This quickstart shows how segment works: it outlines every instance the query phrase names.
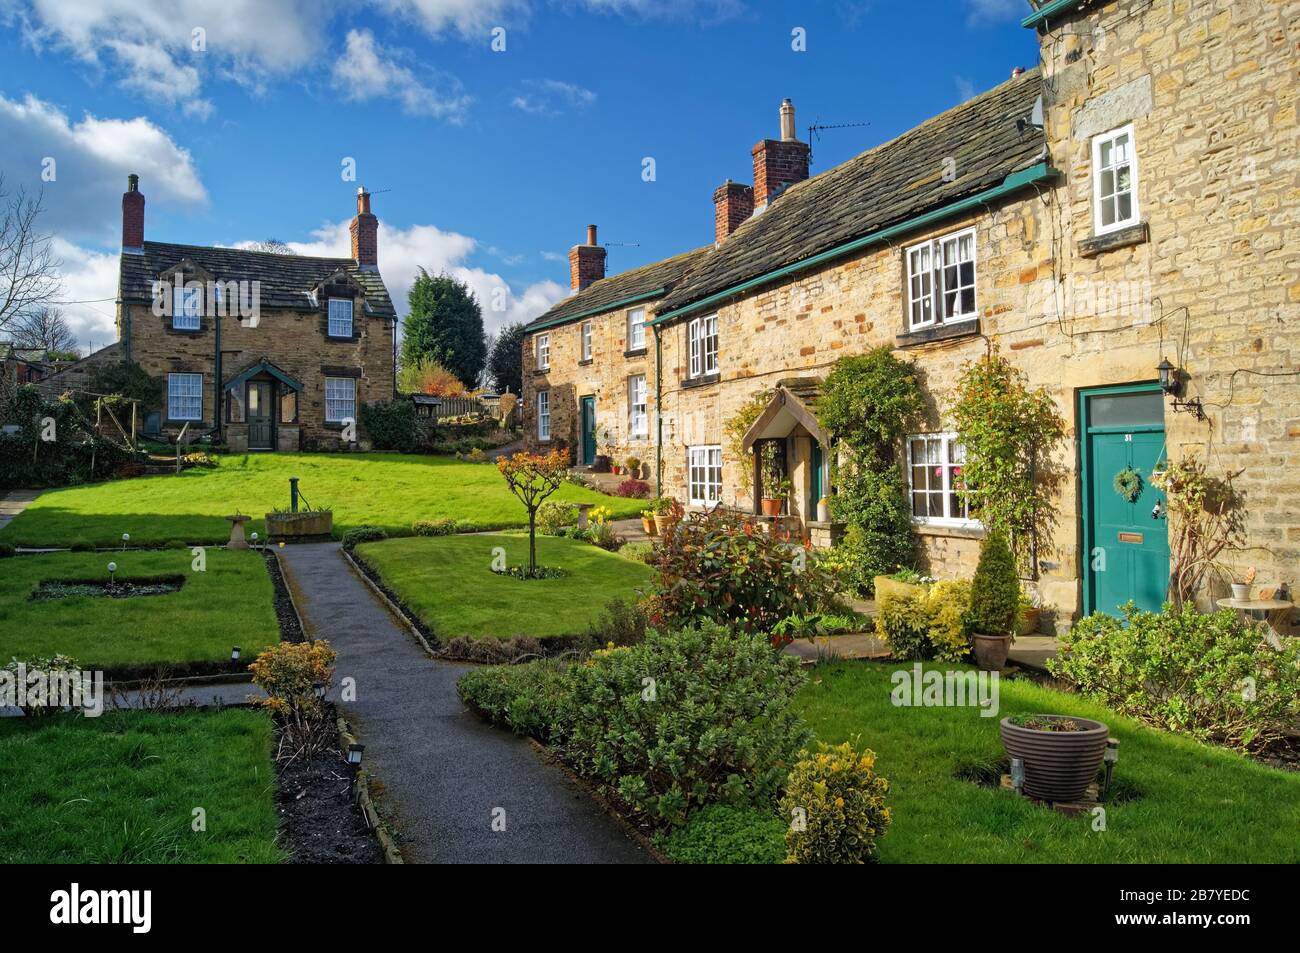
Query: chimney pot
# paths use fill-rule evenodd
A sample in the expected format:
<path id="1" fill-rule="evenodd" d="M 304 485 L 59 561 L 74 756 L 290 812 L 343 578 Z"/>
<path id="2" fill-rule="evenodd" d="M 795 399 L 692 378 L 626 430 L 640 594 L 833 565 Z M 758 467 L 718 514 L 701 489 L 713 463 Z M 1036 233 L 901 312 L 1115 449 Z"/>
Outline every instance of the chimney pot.
<path id="1" fill-rule="evenodd" d="M 595 246 L 598 244 L 597 237 L 597 227 L 594 223 L 587 226 L 587 240 L 586 244 L 590 246 Z"/>
<path id="2" fill-rule="evenodd" d="M 795 122 L 795 110 L 792 101 L 788 98 L 784 98 L 780 108 L 780 124 L 781 140 L 786 141 L 792 141 L 796 139 Z"/>
<path id="3" fill-rule="evenodd" d="M 786 98 L 780 106 L 781 139 L 764 139 L 752 148 L 754 174 L 753 179 L 753 203 L 756 210 L 762 210 L 788 187 L 809 177 L 810 151 L 808 144 L 797 140 L 795 130 L 795 111 L 792 101 Z"/>
<path id="4" fill-rule="evenodd" d="M 143 252 L 145 198 L 139 190 L 139 176 L 133 173 L 128 175 L 128 187 L 122 198 L 122 251 L 138 255 Z"/>

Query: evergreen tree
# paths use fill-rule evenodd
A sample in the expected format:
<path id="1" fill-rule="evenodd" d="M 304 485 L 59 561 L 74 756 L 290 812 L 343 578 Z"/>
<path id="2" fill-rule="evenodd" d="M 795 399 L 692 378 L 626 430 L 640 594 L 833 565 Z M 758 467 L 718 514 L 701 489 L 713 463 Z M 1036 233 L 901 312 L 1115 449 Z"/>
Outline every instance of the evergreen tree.
<path id="1" fill-rule="evenodd" d="M 486 360 L 486 350 L 481 309 L 473 293 L 465 283 L 445 274 L 431 276 L 422 268 L 408 295 L 409 313 L 405 322 L 401 353 L 402 367 L 414 366 L 422 360 L 431 360 L 450 370 L 469 388 L 476 386 Z"/>
<path id="2" fill-rule="evenodd" d="M 486 367 L 499 394 L 508 390 L 517 395 L 522 394 L 522 372 L 523 366 L 522 349 L 525 336 L 523 324 L 516 322 L 506 326 L 495 336 Z"/>

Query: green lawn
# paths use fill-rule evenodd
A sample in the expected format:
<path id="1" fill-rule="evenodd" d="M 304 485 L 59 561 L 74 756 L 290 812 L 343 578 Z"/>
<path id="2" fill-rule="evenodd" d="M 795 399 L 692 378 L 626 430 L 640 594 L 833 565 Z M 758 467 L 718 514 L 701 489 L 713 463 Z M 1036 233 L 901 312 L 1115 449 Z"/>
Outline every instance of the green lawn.
<path id="1" fill-rule="evenodd" d="M 254 552 L 231 552 L 218 548 L 206 549 L 206 572 L 194 572 L 190 549 L 104 553 L 57 553 L 11 557 L 0 561 L 0 660 L 33 655 L 68 654 L 88 669 L 228 660 L 232 646 L 240 646 L 246 659 L 279 640 L 273 585 L 262 557 Z M 29 596 L 41 581 L 61 579 L 107 579 L 107 562 L 116 562 L 118 578 L 181 575 L 186 581 L 178 592 L 121 599 L 98 596 L 80 596 L 48 601 L 30 601 Z"/>
<path id="2" fill-rule="evenodd" d="M 901 666 L 841 662 L 815 668 L 798 704 L 820 739 L 835 744 L 856 734 L 878 754 L 877 770 L 890 780 L 891 827 L 879 845 L 883 862 L 1076 863 L 1297 863 L 1300 857 L 1300 774 L 1268 768 L 1243 757 L 1142 726 L 1079 698 L 1021 681 L 1001 681 L 999 718 L 981 718 L 975 708 L 901 708 L 890 704 L 890 673 Z M 1003 791 L 984 788 L 953 777 L 960 764 L 1003 758 L 998 729 L 1000 716 L 1039 712 L 1074 714 L 1104 721 L 1121 743 L 1116 777 L 1143 795 L 1137 800 L 1106 806 L 1106 831 L 1093 831 L 1091 816 L 1067 817 Z"/>
<path id="3" fill-rule="evenodd" d="M 617 597 L 633 599 L 650 578 L 650 567 L 587 543 L 564 538 L 538 536 L 538 564 L 567 569 L 567 577 L 527 581 L 491 572 L 492 548 L 504 547 L 509 565 L 527 564 L 527 535 L 466 535 L 399 539 L 360 545 L 355 551 L 382 575 L 384 581 L 441 640 L 460 636 L 509 638 L 519 634 L 541 638 L 585 633 L 589 624 L 598 618 L 609 601 Z"/>
<path id="4" fill-rule="evenodd" d="M 191 712 L 186 713 L 110 712 L 97 719 L 71 715 L 0 719 L 0 863 L 278 863 L 284 858 L 277 844 L 277 817 L 273 801 L 276 780 L 270 755 L 272 736 L 270 717 L 257 711 Z M 194 808 L 204 809 L 206 831 L 193 831 Z"/>
<path id="5" fill-rule="evenodd" d="M 389 454 L 254 454 L 220 456 L 216 469 L 191 469 L 181 474 L 131 479 L 96 485 L 48 491 L 0 532 L 0 541 L 22 546 L 65 546 L 79 540 L 98 545 L 116 545 L 127 532 L 133 545 L 174 541 L 192 543 L 222 542 L 229 538 L 229 524 L 223 517 L 237 511 L 254 516 L 245 529 L 264 534 L 263 514 L 289 505 L 289 476 L 299 477 L 301 492 L 312 506 L 333 508 L 336 531 L 363 524 L 379 525 L 392 533 L 409 533 L 413 520 L 454 517 L 468 528 L 487 530 L 527 525 L 527 511 L 510 493 L 494 465 L 464 462 L 445 457 Z M 619 518 L 637 516 L 645 501 L 610 496 L 566 483 L 551 499 L 604 504 Z"/>

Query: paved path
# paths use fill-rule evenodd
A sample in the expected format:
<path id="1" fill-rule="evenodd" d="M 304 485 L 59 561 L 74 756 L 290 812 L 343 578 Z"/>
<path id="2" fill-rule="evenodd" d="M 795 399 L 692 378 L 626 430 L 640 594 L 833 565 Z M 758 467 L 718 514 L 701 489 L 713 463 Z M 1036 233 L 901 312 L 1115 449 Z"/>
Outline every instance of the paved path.
<path id="1" fill-rule="evenodd" d="M 7 495 L 0 499 L 0 528 L 2 528 L 23 511 L 32 502 L 43 492 L 38 489 L 17 489 L 10 491 Z"/>
<path id="2" fill-rule="evenodd" d="M 557 767 L 546 762 L 528 741 L 489 726 L 463 706 L 455 692 L 456 678 L 470 666 L 431 660 L 349 566 L 334 543 L 294 545 L 282 550 L 289 582 L 312 638 L 327 638 L 337 651 L 336 682 L 348 677 L 356 679 L 356 701 L 339 703 L 365 747 L 365 761 L 382 784 L 381 809 L 395 822 L 406 859 L 417 862 L 526 862 L 609 863 L 649 862 L 648 856 Z M 493 811 L 504 808 L 505 832 L 492 831 Z"/>

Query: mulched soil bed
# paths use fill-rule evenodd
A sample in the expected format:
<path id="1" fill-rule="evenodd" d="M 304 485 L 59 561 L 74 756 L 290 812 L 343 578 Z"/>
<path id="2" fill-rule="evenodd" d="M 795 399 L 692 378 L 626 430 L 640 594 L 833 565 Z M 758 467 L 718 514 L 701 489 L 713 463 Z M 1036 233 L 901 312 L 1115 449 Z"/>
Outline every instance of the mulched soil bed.
<path id="1" fill-rule="evenodd" d="M 119 599 L 166 594 L 179 591 L 185 583 L 185 577 L 179 575 L 170 577 L 127 579 L 113 581 L 80 579 L 50 580 L 41 581 L 30 597 L 30 601 L 48 601 L 83 596 L 115 598 Z"/>
<path id="2" fill-rule="evenodd" d="M 384 856 L 375 835 L 368 828 L 362 811 L 349 795 L 350 770 L 341 753 L 332 748 L 307 759 L 299 757 L 277 763 L 278 778 L 276 806 L 280 821 L 280 838 L 293 864 L 380 864 Z"/>
<path id="3" fill-rule="evenodd" d="M 275 591 L 275 609 L 279 623 L 281 640 L 287 642 L 304 642 L 304 635 L 299 619 L 295 610 L 277 558 L 270 550 L 263 554 Z"/>

